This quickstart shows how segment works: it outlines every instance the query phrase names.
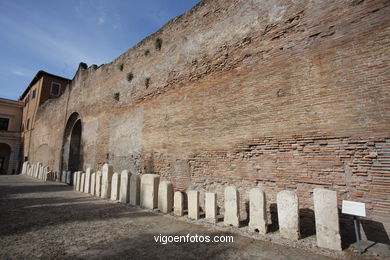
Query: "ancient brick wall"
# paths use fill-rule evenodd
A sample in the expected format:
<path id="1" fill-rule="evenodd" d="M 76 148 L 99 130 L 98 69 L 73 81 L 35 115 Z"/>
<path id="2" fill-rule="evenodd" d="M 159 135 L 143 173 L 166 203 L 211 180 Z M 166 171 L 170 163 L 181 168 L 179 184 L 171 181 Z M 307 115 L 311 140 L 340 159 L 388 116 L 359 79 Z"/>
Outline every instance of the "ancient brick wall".
<path id="1" fill-rule="evenodd" d="M 274 206 L 277 191 L 290 188 L 298 193 L 303 215 L 309 216 L 313 207 L 312 190 L 318 186 L 337 190 L 339 198 L 367 202 L 370 225 L 376 235 L 390 230 L 389 182 L 390 130 L 390 78 L 389 74 L 390 32 L 389 1 L 261 1 L 214 0 L 202 2 L 187 13 L 171 21 L 156 33 L 150 36 L 110 63 L 100 66 L 80 67 L 70 86 L 58 100 L 52 100 L 41 106 L 34 132 L 34 147 L 47 143 L 50 148 L 51 167 L 60 171 L 65 124 L 73 112 L 79 113 L 82 123 L 82 145 L 83 167 L 97 168 L 104 162 L 112 162 L 116 171 L 127 168 L 134 172 L 154 172 L 173 182 L 175 189 L 197 188 L 201 191 L 217 191 L 221 209 L 223 189 L 230 184 L 237 185 L 241 195 L 242 216 L 246 217 L 247 190 L 261 184 L 267 193 L 270 212 Z"/>

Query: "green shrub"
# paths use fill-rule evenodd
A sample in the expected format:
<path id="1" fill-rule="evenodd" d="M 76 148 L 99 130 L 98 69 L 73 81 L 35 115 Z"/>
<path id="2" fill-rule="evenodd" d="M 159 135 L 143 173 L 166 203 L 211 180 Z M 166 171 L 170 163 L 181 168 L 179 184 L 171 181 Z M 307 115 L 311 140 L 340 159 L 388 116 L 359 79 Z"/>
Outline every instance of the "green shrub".
<path id="1" fill-rule="evenodd" d="M 133 72 L 132 74 L 131 72 L 127 74 L 127 79 L 130 83 L 134 77 Z"/>
<path id="2" fill-rule="evenodd" d="M 157 38 L 155 42 L 155 46 L 156 50 L 160 51 L 162 46 L 162 42 L 163 42 L 161 38 Z"/>
<path id="3" fill-rule="evenodd" d="M 120 93 L 119 92 L 115 92 L 117 93 L 114 93 L 113 98 L 114 99 L 117 101 L 119 101 L 120 97 Z"/>
<path id="4" fill-rule="evenodd" d="M 150 84 L 150 78 L 148 77 L 146 78 L 145 79 L 145 84 L 146 88 L 148 88 Z"/>

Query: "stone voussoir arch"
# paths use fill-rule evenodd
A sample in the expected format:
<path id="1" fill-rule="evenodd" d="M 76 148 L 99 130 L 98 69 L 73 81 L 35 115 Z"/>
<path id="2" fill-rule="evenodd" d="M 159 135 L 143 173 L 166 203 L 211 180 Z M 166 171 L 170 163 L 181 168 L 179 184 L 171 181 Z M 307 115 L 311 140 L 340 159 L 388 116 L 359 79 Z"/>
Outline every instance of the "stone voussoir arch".
<path id="1" fill-rule="evenodd" d="M 67 120 L 65 125 L 62 143 L 61 156 L 61 170 L 71 171 L 73 172 L 77 171 L 81 169 L 83 164 L 82 145 L 81 139 L 82 131 L 82 118 L 79 112 L 75 111 L 70 114 Z"/>

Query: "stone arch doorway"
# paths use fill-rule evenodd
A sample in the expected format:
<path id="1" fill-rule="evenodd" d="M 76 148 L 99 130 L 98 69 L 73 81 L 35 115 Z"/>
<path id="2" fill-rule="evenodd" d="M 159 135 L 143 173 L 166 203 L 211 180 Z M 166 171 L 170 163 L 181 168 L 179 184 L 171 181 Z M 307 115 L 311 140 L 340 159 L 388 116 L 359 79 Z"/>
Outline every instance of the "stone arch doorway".
<path id="1" fill-rule="evenodd" d="M 8 170 L 10 161 L 11 153 L 11 148 L 8 144 L 4 143 L 0 143 L 0 174 L 8 174 L 9 171 Z"/>
<path id="2" fill-rule="evenodd" d="M 65 170 L 73 172 L 81 170 L 83 165 L 82 142 L 82 122 L 80 116 L 76 111 L 69 118 L 65 128 L 64 137 L 62 151 L 62 170 Z"/>

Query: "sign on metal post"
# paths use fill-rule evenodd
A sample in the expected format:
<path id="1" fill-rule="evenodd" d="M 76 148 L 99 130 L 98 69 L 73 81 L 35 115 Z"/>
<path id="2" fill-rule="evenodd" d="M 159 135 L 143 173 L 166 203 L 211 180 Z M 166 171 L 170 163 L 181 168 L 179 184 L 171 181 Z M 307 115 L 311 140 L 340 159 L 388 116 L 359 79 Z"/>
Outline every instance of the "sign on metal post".
<path id="1" fill-rule="evenodd" d="M 366 214 L 365 203 L 351 201 L 343 200 L 342 203 L 342 212 L 343 214 L 347 214 L 355 216 L 366 217 Z"/>
<path id="2" fill-rule="evenodd" d="M 358 254 L 359 256 L 361 254 L 360 243 L 360 233 L 359 231 L 360 225 L 358 217 L 366 217 L 366 212 L 365 203 L 351 201 L 343 200 L 342 203 L 342 213 L 345 214 L 353 215 L 354 217 L 354 225 L 356 238 L 357 242 Z"/>

